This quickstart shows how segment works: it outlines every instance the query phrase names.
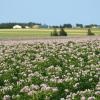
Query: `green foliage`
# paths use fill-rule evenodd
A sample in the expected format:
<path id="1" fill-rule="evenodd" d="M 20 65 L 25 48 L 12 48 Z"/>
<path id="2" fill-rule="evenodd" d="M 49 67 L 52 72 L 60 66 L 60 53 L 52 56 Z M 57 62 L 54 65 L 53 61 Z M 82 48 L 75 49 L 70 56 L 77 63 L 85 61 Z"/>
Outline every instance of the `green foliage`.
<path id="1" fill-rule="evenodd" d="M 51 32 L 51 36 L 67 36 L 67 31 L 66 33 L 62 27 L 61 27 L 59 32 L 58 33 L 56 28 L 55 27 L 53 32 Z"/>
<path id="2" fill-rule="evenodd" d="M 63 28 L 60 28 L 59 35 L 60 36 L 67 36 L 67 32 L 65 32 Z"/>
<path id="3" fill-rule="evenodd" d="M 91 36 L 95 35 L 95 34 L 91 32 L 91 29 L 88 29 L 88 35 Z"/>
<path id="4" fill-rule="evenodd" d="M 12 100 L 60 100 L 61 98 L 65 98 L 70 95 L 70 99 L 75 100 L 81 100 L 81 95 L 84 95 L 88 100 L 88 97 L 93 96 L 98 100 L 100 99 L 99 95 L 95 94 L 99 81 L 99 70 L 100 64 L 99 66 L 100 56 L 99 47 L 100 41 L 86 42 L 82 43 L 76 43 L 69 41 L 71 42 L 59 43 L 53 43 L 47 44 L 43 43 L 25 44 L 20 44 L 11 46 L 6 45 L 2 45 L 0 46 L 1 50 L 0 57 L 0 86 L 0 100 L 3 100 L 4 96 L 9 95 L 11 99 Z M 74 99 L 71 98 L 75 95 Z M 15 99 L 11 98 L 15 96 Z"/>
<path id="5" fill-rule="evenodd" d="M 56 28 L 55 27 L 52 33 L 51 31 L 51 36 L 58 36 L 58 33 Z"/>

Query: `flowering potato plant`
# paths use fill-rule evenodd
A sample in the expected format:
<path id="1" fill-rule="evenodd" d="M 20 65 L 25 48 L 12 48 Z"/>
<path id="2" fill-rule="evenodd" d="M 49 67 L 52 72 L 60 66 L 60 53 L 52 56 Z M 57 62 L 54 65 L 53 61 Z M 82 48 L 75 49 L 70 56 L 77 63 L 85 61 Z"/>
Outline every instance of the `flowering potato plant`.
<path id="1" fill-rule="evenodd" d="M 60 43 L 56 42 L 48 43 L 42 43 L 40 42 L 32 44 L 28 44 L 6 45 L 0 45 L 0 100 L 88 100 L 100 100 L 100 77 L 99 79 L 100 71 L 100 41 L 96 41 L 80 42 L 76 43 L 69 41 L 70 42 Z"/>

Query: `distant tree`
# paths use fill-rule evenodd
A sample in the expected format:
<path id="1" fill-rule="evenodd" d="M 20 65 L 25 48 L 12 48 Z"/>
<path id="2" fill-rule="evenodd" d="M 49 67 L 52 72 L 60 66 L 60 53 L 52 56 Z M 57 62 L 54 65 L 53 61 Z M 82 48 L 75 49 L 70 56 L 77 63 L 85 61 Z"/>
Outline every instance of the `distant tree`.
<path id="1" fill-rule="evenodd" d="M 89 25 L 85 25 L 85 28 L 97 28 L 99 26 L 95 24 L 91 24 Z"/>
<path id="2" fill-rule="evenodd" d="M 65 32 L 63 28 L 60 28 L 59 35 L 60 36 L 67 36 L 67 32 Z"/>
<path id="3" fill-rule="evenodd" d="M 83 24 L 76 24 L 76 27 L 83 28 Z"/>
<path id="4" fill-rule="evenodd" d="M 87 28 L 91 28 L 91 25 L 86 25 L 83 27 Z"/>
<path id="5" fill-rule="evenodd" d="M 65 24 L 64 23 L 63 28 L 72 28 L 72 25 L 70 24 Z"/>
<path id="6" fill-rule="evenodd" d="M 52 33 L 51 31 L 51 36 L 58 36 L 58 33 L 56 28 L 55 27 Z"/>
<path id="7" fill-rule="evenodd" d="M 40 28 L 49 28 L 49 26 L 45 24 L 40 26 L 42 27 Z"/>
<path id="8" fill-rule="evenodd" d="M 13 28 L 14 25 L 19 25 L 23 27 L 21 28 L 25 28 L 25 26 L 29 26 L 30 27 L 34 25 L 42 25 L 38 23 L 34 23 L 30 22 L 31 23 L 0 23 L 0 29 L 9 29 Z"/>
<path id="9" fill-rule="evenodd" d="M 96 35 L 90 31 L 92 30 L 90 29 L 88 29 L 88 34 L 86 34 L 90 36 L 91 35 Z"/>
<path id="10" fill-rule="evenodd" d="M 59 28 L 59 26 L 55 25 L 57 26 L 52 26 L 52 28 Z"/>
<path id="11" fill-rule="evenodd" d="M 1 23 L 0 25 L 0 29 L 10 29 L 16 24 L 14 23 Z"/>
<path id="12" fill-rule="evenodd" d="M 97 28 L 98 25 L 94 24 L 89 25 L 92 27 L 90 28 Z"/>

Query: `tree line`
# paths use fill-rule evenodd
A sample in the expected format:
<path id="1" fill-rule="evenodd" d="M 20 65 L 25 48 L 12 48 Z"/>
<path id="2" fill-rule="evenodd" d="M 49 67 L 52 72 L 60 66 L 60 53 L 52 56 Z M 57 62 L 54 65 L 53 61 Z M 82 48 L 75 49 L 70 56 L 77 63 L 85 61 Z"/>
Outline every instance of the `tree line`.
<path id="1" fill-rule="evenodd" d="M 77 24 L 74 26 L 71 24 L 62 24 L 64 25 L 56 26 L 51 26 L 54 28 L 61 28 L 59 27 L 68 28 L 100 28 L 100 25 L 95 24 L 85 25 L 81 24 Z"/>
<path id="2" fill-rule="evenodd" d="M 100 25 L 92 24 L 89 25 L 77 24 L 74 26 L 71 24 L 55 25 L 50 26 L 45 24 L 46 25 L 44 25 L 40 23 L 29 22 L 27 23 L 0 23 L 0 29 L 10 29 L 15 25 L 19 25 L 23 27 L 21 28 L 25 28 L 25 26 L 29 26 L 30 28 L 34 25 L 38 25 L 42 28 L 61 28 L 59 27 L 68 28 L 75 28 L 73 27 L 78 28 L 94 28 L 92 27 L 96 28 L 100 28 Z"/>
<path id="3" fill-rule="evenodd" d="M 13 28 L 14 25 L 19 25 L 23 27 L 21 28 L 25 28 L 25 26 L 33 27 L 31 26 L 36 25 L 42 25 L 40 23 L 36 23 L 31 22 L 27 23 L 1 23 L 0 25 L 0 29 L 9 29 Z"/>

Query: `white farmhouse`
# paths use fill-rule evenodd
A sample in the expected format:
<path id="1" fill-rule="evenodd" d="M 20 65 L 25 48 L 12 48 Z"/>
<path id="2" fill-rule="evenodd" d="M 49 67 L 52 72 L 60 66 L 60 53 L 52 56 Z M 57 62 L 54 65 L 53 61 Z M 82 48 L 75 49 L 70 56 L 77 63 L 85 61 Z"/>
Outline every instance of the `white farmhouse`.
<path id="1" fill-rule="evenodd" d="M 29 26 L 25 26 L 25 29 L 29 29 L 30 27 Z"/>
<path id="2" fill-rule="evenodd" d="M 21 29 L 23 27 L 19 25 L 15 25 L 14 27 L 13 25 L 13 29 Z"/>

